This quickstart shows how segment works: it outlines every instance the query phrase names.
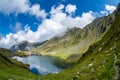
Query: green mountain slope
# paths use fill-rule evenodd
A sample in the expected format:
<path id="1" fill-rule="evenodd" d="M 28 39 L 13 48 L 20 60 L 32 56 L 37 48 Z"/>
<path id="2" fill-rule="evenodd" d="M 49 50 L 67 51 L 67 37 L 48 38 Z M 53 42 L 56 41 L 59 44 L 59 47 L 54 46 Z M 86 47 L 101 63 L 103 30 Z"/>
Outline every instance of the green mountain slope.
<path id="1" fill-rule="evenodd" d="M 115 19 L 111 24 L 111 26 L 101 38 L 101 40 L 97 41 L 95 42 L 97 43 L 92 44 L 85 53 L 81 55 L 80 59 L 71 67 L 65 70 L 64 70 L 57 74 L 49 74 L 46 76 L 40 76 L 32 74 L 29 70 L 28 72 L 28 66 L 21 63 L 17 61 L 10 59 L 13 55 L 9 50 L 4 49 L 0 49 L 0 80 L 120 80 L 120 3 L 117 9 L 114 14 L 115 15 Z M 70 44 L 68 45 L 72 45 L 74 44 Z"/>
<path id="2" fill-rule="evenodd" d="M 40 76 L 37 76 L 32 73 L 28 70 L 28 65 L 25 65 L 20 62 L 17 61 L 10 58 L 11 57 L 14 55 L 11 51 L 4 49 L 0 48 L 0 80 L 34 80 L 38 78 Z"/>
<path id="3" fill-rule="evenodd" d="M 82 56 L 79 60 L 74 66 L 55 75 L 49 75 L 45 77 L 43 77 L 43 80 L 45 79 L 48 80 L 46 79 L 53 80 L 115 80 L 113 79 L 118 80 L 120 80 L 120 12 L 117 12 L 115 13 L 116 17 L 114 22 L 113 22 L 111 27 L 110 28 L 101 40 L 98 42 L 89 47 L 89 48 Z"/>
<path id="4" fill-rule="evenodd" d="M 109 16 L 105 17 L 98 18 L 93 21 L 93 22 L 89 24 L 84 28 L 83 29 L 77 28 L 68 29 L 68 30 L 63 36 L 59 37 L 55 37 L 47 41 L 47 42 L 40 46 L 31 50 L 34 52 L 39 53 L 46 55 L 50 55 L 57 56 L 64 58 L 66 58 L 70 56 L 71 55 L 75 55 L 73 54 L 77 55 L 76 54 L 80 56 L 83 53 L 87 50 L 90 45 L 100 40 L 102 37 L 110 27 L 112 22 L 114 21 L 114 13 L 110 14 Z M 77 58 L 76 56 L 77 60 L 79 57 Z"/>

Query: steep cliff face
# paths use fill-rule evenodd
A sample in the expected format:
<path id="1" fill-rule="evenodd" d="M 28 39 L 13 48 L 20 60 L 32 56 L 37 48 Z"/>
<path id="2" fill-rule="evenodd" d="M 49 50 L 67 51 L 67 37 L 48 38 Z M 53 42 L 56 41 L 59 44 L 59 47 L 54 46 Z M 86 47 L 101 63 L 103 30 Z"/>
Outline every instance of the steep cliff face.
<path id="1" fill-rule="evenodd" d="M 116 12 L 117 15 L 117 12 L 120 12 L 120 3 L 119 3 L 115 12 Z"/>
<path id="2" fill-rule="evenodd" d="M 113 13 L 107 16 L 108 17 L 103 17 L 95 19 L 92 23 L 89 24 L 85 27 L 83 29 L 77 28 L 67 29 L 69 30 L 65 33 L 64 34 L 63 36 L 59 37 L 55 37 L 47 41 L 47 42 L 40 46 L 31 50 L 34 52 L 38 52 L 36 53 L 40 52 L 42 54 L 52 55 L 59 56 L 65 58 L 69 56 L 70 55 L 77 54 L 81 55 L 81 53 L 83 53 L 87 50 L 90 45 L 96 42 L 102 38 L 102 37 L 107 31 L 111 26 L 112 22 L 113 22 L 115 17 L 115 13 Z"/>

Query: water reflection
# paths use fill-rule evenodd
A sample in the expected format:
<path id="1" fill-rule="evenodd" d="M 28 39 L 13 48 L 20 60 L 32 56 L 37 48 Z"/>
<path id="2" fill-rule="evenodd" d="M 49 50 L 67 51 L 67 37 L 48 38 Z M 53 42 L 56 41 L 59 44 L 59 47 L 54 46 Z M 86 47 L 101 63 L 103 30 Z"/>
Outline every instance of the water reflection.
<path id="1" fill-rule="evenodd" d="M 22 57 L 14 56 L 13 58 L 18 60 L 19 61 L 23 62 L 25 64 L 29 64 L 30 65 L 30 69 L 33 73 L 37 74 L 46 75 L 49 73 L 57 73 L 61 71 L 63 69 L 58 68 L 55 64 L 56 58 L 51 57 L 47 56 L 37 56 L 33 55 L 35 56 Z"/>

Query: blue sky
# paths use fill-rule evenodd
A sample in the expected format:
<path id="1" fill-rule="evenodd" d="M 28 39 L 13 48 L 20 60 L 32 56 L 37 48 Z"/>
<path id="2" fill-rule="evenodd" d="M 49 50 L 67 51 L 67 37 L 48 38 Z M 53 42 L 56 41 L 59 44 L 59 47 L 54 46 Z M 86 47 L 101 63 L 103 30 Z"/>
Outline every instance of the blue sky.
<path id="1" fill-rule="evenodd" d="M 84 12 L 88 12 L 90 10 L 95 12 L 99 12 L 100 10 L 104 10 L 106 4 L 112 5 L 116 6 L 118 4 L 119 0 L 98 0 L 100 1 L 96 0 L 91 0 L 93 1 L 89 0 L 64 0 L 66 1 L 62 0 L 30 0 L 30 2 L 32 5 L 36 4 L 40 4 L 40 6 L 43 10 L 44 8 L 47 13 L 51 10 L 52 5 L 53 6 L 58 6 L 60 4 L 65 4 L 63 5 L 71 4 L 76 5 L 77 9 L 76 14 L 75 12 L 75 16 L 79 16 L 80 15 Z M 23 26 L 27 24 L 29 24 L 30 25 L 32 30 L 36 30 L 37 27 L 38 26 L 33 24 L 37 22 L 37 23 L 41 22 L 38 20 L 33 16 L 29 16 L 24 14 L 20 14 L 17 16 L 16 16 L 13 14 L 7 15 L 3 15 L 5 14 L 0 13 L 0 34 L 5 35 L 9 33 L 10 32 L 15 32 L 14 30 L 9 27 L 12 26 L 14 27 L 17 21 L 18 22 L 22 23 L 22 27 Z"/>
<path id="2" fill-rule="evenodd" d="M 23 40 L 27 40 L 30 42 L 40 42 L 45 40 L 46 39 L 49 39 L 54 36 L 65 31 L 67 28 L 78 27 L 82 28 L 93 20 L 99 16 L 103 16 L 107 15 L 113 11 L 119 2 L 119 0 L 1 0 L 0 5 L 0 35 L 2 36 L 0 42 L 1 40 L 0 46 L 2 46 L 6 47 L 5 45 L 9 43 L 11 44 L 9 46 L 13 45 L 12 42 L 14 43 L 14 44 Z M 30 37 L 32 37 L 32 35 L 36 35 L 35 38 L 36 39 L 30 40 Z M 70 22 L 76 22 L 73 24 L 69 25 L 68 23 L 72 23 Z M 17 36 L 21 36 L 21 39 L 19 40 Z M 21 34 L 22 32 L 22 35 L 27 35 L 23 37 L 22 38 Z M 64 21 L 64 19 L 69 21 L 68 22 Z M 13 40 L 18 40 L 14 42 L 13 41 Z M 64 31 L 61 30 L 65 29 L 64 30 Z M 80 24 L 79 22 L 80 20 Z M 50 24 L 50 28 L 49 26 Z M 9 36 L 9 40 L 8 38 Z M 46 38 L 44 39 L 42 38 Z M 24 39 L 25 38 L 27 39 Z M 2 44 L 3 43 L 5 44 Z"/>

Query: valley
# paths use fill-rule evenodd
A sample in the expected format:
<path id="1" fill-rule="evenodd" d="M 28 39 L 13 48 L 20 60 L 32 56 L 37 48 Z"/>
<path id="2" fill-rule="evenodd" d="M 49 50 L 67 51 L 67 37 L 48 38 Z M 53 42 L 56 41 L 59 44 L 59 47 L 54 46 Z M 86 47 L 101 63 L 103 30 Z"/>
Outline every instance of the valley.
<path id="1" fill-rule="evenodd" d="M 26 41 L 24 41 L 11 47 L 10 50 L 2 48 L 0 48 L 0 80 L 120 80 L 120 3 L 119 3 L 115 11 L 110 14 L 107 16 L 97 18 L 92 22 L 83 28 L 83 29 L 75 27 L 67 30 L 62 36 L 56 36 L 50 39 L 40 43 L 30 43 Z"/>

